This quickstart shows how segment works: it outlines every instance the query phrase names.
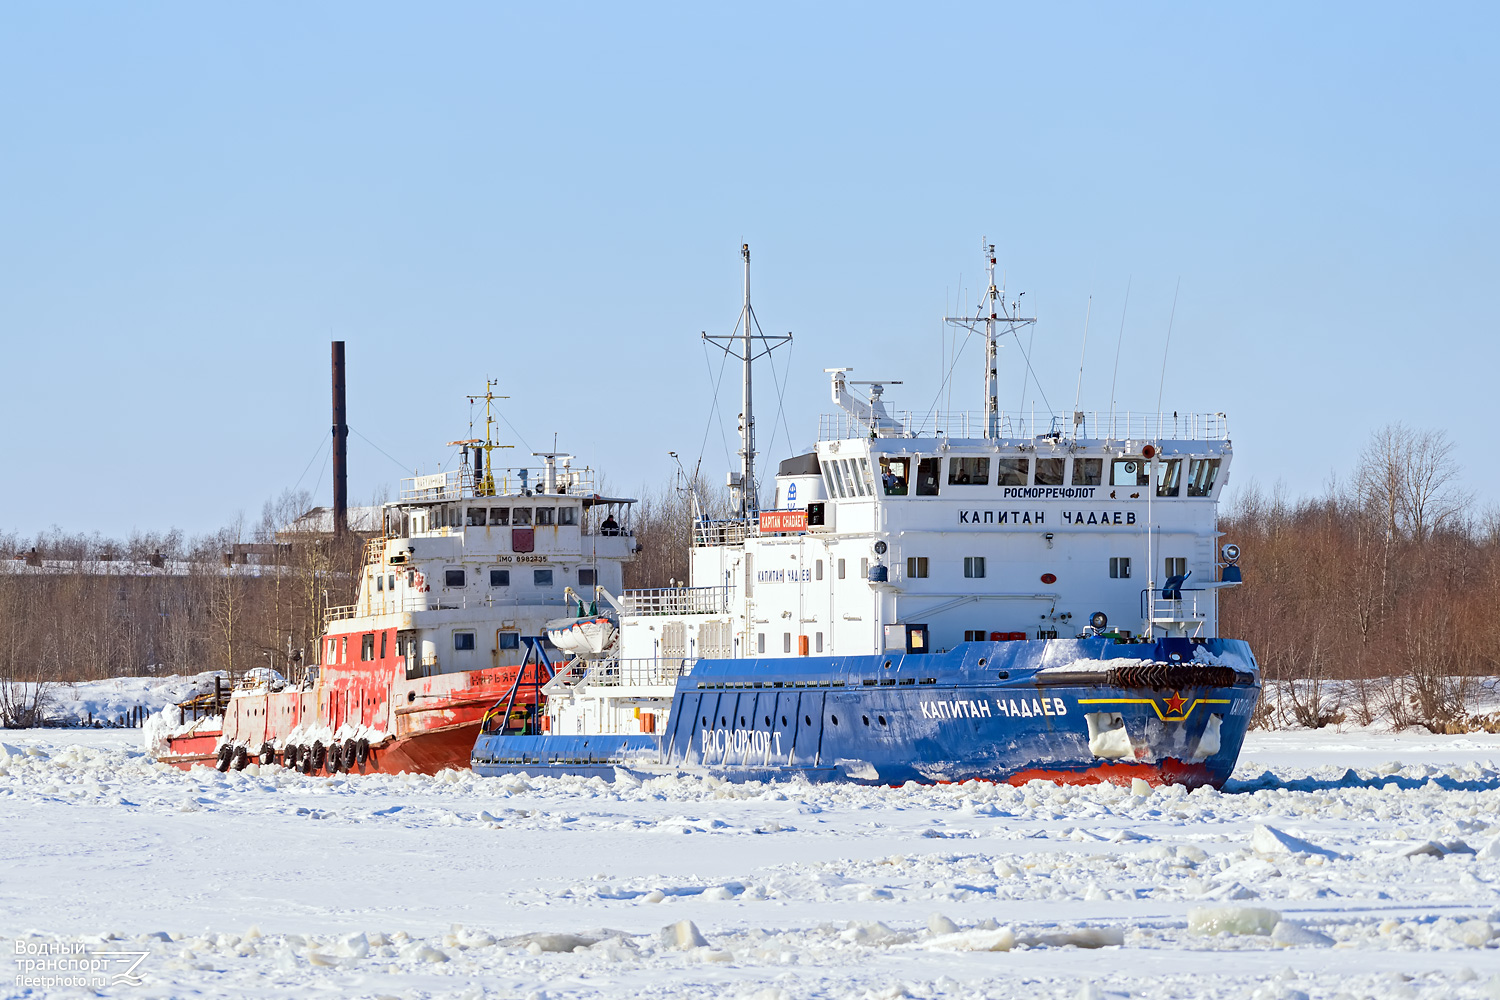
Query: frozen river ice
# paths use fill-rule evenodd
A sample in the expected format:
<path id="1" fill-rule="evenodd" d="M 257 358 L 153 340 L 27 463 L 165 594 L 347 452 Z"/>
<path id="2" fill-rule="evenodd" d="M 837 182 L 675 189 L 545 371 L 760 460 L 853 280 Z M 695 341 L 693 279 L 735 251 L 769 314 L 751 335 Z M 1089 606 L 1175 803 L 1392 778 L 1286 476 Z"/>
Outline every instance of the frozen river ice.
<path id="1" fill-rule="evenodd" d="M 1227 791 L 1041 785 L 878 788 L 674 781 L 425 777 L 308 778 L 272 767 L 226 775 L 159 767 L 138 747 L 136 731 L 56 731 L 5 733 L 0 770 L 0 934 L 16 967 L 5 995 L 156 997 L 616 997 L 1500 997 L 1500 793 L 1500 737 L 1351 732 L 1253 733 Z M 48 984 L 46 964 L 103 951 L 111 977 L 144 952 L 134 973 L 142 983 L 80 988 Z"/>

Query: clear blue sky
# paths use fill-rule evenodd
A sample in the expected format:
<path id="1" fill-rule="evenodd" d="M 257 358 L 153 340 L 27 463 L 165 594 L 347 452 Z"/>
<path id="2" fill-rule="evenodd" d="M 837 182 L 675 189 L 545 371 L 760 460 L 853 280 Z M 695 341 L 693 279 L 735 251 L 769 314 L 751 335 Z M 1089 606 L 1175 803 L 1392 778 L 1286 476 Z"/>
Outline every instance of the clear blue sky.
<path id="1" fill-rule="evenodd" d="M 980 237 L 996 242 L 1009 285 L 1039 312 L 1034 359 L 1053 407 L 1071 411 L 1086 304 L 1094 296 L 1084 407 L 1106 409 L 1127 281 L 1119 407 L 1154 411 L 1174 285 L 1181 279 L 1164 408 L 1230 413 L 1238 484 L 1283 482 L 1295 496 L 1349 471 L 1372 428 L 1394 420 L 1449 432 L 1475 492 L 1500 499 L 1488 410 L 1496 360 L 1498 18 L 1492 5 L 711 5 L 53 4 L 0 7 L 0 307 L 6 471 L 0 530 L 213 529 L 295 483 L 329 435 L 328 341 L 348 341 L 351 426 L 408 467 L 433 472 L 467 430 L 468 394 L 499 377 L 509 419 L 536 451 L 557 439 L 628 494 L 669 479 L 668 450 L 698 456 L 713 395 L 698 331 L 729 332 L 740 303 L 739 243 L 752 244 L 757 309 L 767 331 L 795 332 L 785 410 L 794 446 L 809 444 L 828 403 L 824 367 L 907 381 L 891 397 L 900 408 L 927 410 L 939 386 L 943 303 L 978 280 Z M 361 501 L 404 475 L 401 467 L 353 436 L 351 495 Z M 954 407 L 981 407 L 977 353 L 954 390 Z M 1003 406 L 1021 396 L 1017 352 L 1002 353 Z M 766 372 L 758 402 L 763 447 L 777 406 Z M 703 464 L 721 482 L 727 459 L 715 424 Z M 790 453 L 779 430 L 771 460 Z"/>

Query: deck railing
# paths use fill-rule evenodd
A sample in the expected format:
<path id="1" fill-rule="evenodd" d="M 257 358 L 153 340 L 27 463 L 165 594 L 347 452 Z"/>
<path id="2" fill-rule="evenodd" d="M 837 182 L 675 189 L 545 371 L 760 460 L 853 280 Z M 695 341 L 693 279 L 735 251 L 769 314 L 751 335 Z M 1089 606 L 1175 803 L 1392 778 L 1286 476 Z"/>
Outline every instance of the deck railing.
<path id="1" fill-rule="evenodd" d="M 729 588 L 724 586 L 709 587 L 684 587 L 629 590 L 622 593 L 620 599 L 625 614 L 635 616 L 693 614 L 720 614 L 728 612 Z"/>
<path id="2" fill-rule="evenodd" d="M 673 686 L 680 677 L 688 675 L 696 662 L 696 658 L 628 658 L 604 661 L 593 667 L 585 677 L 584 683 L 603 686 Z"/>
<path id="3" fill-rule="evenodd" d="M 1228 440 L 1229 432 L 1227 417 L 1222 413 L 1152 413 L 1096 411 L 1080 411 L 1057 414 L 1028 414 L 1005 412 L 998 414 L 998 437 L 1029 440 L 1056 434 L 1063 440 Z M 983 411 L 935 411 L 923 414 L 900 410 L 889 415 L 896 426 L 878 430 L 878 437 L 924 437 L 943 436 L 955 439 L 978 439 L 986 436 L 988 417 Z M 871 425 L 846 413 L 820 415 L 819 441 L 870 438 Z"/>

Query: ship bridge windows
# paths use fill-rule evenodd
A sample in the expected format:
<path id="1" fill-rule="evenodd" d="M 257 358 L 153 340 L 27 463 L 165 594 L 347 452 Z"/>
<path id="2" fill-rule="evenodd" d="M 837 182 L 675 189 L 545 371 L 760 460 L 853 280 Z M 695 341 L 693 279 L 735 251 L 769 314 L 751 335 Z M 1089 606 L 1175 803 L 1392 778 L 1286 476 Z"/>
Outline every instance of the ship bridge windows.
<path id="1" fill-rule="evenodd" d="M 910 459 L 903 457 L 890 458 L 882 457 L 879 461 L 882 486 L 884 494 L 890 496 L 907 496 L 910 466 Z"/>
<path id="2" fill-rule="evenodd" d="M 535 524 L 539 526 L 550 526 L 556 524 L 556 508 L 550 507 L 537 507 L 535 510 Z"/>
<path id="3" fill-rule="evenodd" d="M 596 585 L 597 581 L 597 573 L 595 569 L 590 567 L 580 567 L 578 571 L 578 583 L 580 587 L 592 587 Z"/>
<path id="4" fill-rule="evenodd" d="M 948 485 L 988 485 L 990 461 L 988 457 L 954 457 L 949 460 Z"/>
<path id="5" fill-rule="evenodd" d="M 1142 458 L 1124 458 L 1115 460 L 1111 464 L 1111 486 L 1138 487 L 1149 485 L 1149 463 Z"/>
<path id="6" fill-rule="evenodd" d="M 938 496 L 940 491 L 940 481 L 941 459 L 937 457 L 923 457 L 918 460 L 915 493 L 919 496 Z"/>
<path id="7" fill-rule="evenodd" d="M 528 526 L 532 524 L 532 508 L 528 507 L 516 507 L 512 509 L 512 524 L 516 526 Z"/>
<path id="8" fill-rule="evenodd" d="M 1099 458 L 1076 458 L 1072 459 L 1072 468 L 1071 485 L 1078 486 L 1097 486 L 1102 484 L 1102 474 L 1103 460 Z"/>
<path id="9" fill-rule="evenodd" d="M 1170 459 L 1159 462 L 1157 474 L 1158 478 L 1156 494 L 1159 497 L 1175 497 L 1179 495 L 1180 489 L 1181 459 Z"/>
<path id="10" fill-rule="evenodd" d="M 1044 486 L 1064 486 L 1065 458 L 1037 458 L 1036 462 L 1035 475 L 1035 485 Z"/>
<path id="11" fill-rule="evenodd" d="M 490 508 L 489 515 L 489 524 L 492 526 L 508 526 L 510 522 L 510 510 L 506 507 L 496 507 Z"/>
<path id="12" fill-rule="evenodd" d="M 1195 458 L 1190 460 L 1187 488 L 1187 497 L 1207 497 L 1211 495 L 1215 484 L 1221 460 L 1217 458 Z"/>
<path id="13" fill-rule="evenodd" d="M 539 588 L 549 588 L 553 586 L 553 569 L 534 569 L 534 585 Z"/>
<path id="14" fill-rule="evenodd" d="M 465 570 L 449 568 L 445 570 L 445 586 L 451 588 L 461 588 L 465 586 Z"/>
<path id="15" fill-rule="evenodd" d="M 557 522 L 559 526 L 577 526 L 579 522 L 579 509 L 575 507 L 562 507 L 557 509 Z"/>
<path id="16" fill-rule="evenodd" d="M 472 631 L 456 631 L 453 633 L 454 647 L 455 651 L 473 651 L 475 648 L 475 633 Z"/>
<path id="17" fill-rule="evenodd" d="M 489 572 L 489 583 L 491 587 L 508 587 L 510 584 L 510 571 L 505 569 L 491 569 Z"/>
<path id="18" fill-rule="evenodd" d="M 998 473 L 997 486 L 1022 486 L 1027 485 L 1030 468 L 1030 460 L 1026 458 L 997 458 Z"/>
<path id="19" fill-rule="evenodd" d="M 487 508 L 467 508 L 467 526 L 486 526 L 487 516 Z"/>

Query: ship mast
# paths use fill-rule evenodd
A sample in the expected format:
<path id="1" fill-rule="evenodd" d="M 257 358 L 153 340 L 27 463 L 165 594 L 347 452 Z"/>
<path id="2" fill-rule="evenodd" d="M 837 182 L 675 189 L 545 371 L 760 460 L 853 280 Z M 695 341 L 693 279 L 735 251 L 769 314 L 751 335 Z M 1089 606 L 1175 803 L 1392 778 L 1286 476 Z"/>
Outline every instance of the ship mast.
<path id="1" fill-rule="evenodd" d="M 475 475 L 475 496 L 496 496 L 493 468 L 492 451 L 498 448 L 509 448 L 513 446 L 495 444 L 493 429 L 494 424 L 493 403 L 496 399 L 509 399 L 505 396 L 495 396 L 492 389 L 498 385 L 498 380 L 486 380 L 486 392 L 482 397 L 473 395 L 468 397 L 471 404 L 482 398 L 485 402 L 485 434 L 482 442 L 473 440 L 462 442 L 452 442 L 451 444 L 467 445 L 472 444 L 477 445 L 474 450 L 476 464 Z"/>
<path id="2" fill-rule="evenodd" d="M 754 360 L 767 355 L 779 345 L 791 342 L 792 334 L 766 337 L 751 306 L 750 281 L 750 253 L 748 244 L 742 244 L 741 251 L 744 269 L 744 300 L 740 316 L 732 333 L 728 335 L 709 335 L 703 332 L 701 337 L 742 362 L 742 407 L 739 424 L 741 469 L 729 474 L 728 481 L 736 507 L 737 518 L 747 520 L 758 515 L 758 486 L 755 473 L 755 449 L 752 369 Z"/>
<path id="3" fill-rule="evenodd" d="M 988 286 L 975 317 L 944 317 L 945 321 L 978 333 L 977 323 L 983 322 L 986 347 L 985 374 L 985 396 L 986 404 L 985 437 L 991 439 L 1000 437 L 1000 414 L 998 396 L 998 336 L 1006 332 L 1011 332 L 1035 322 L 1035 317 L 1022 317 L 1014 314 L 1016 303 L 1006 304 L 1004 291 L 998 288 L 995 277 L 996 259 L 996 246 L 985 242 L 983 246 L 986 253 Z M 998 329 L 1003 324 L 1004 330 Z"/>

